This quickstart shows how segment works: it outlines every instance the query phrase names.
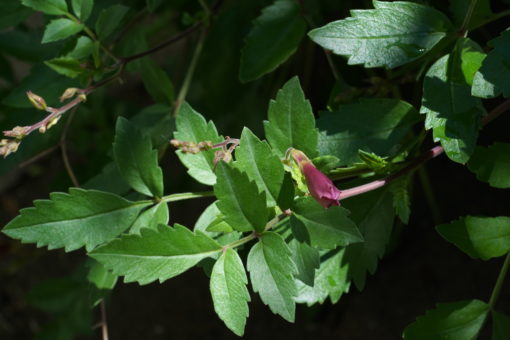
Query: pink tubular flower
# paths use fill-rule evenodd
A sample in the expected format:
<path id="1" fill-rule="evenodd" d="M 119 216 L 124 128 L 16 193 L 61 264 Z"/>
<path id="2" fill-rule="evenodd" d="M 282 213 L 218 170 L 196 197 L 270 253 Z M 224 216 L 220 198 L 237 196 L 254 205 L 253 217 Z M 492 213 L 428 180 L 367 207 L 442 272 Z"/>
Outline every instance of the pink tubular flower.
<path id="1" fill-rule="evenodd" d="M 341 191 L 339 190 L 327 176 L 317 169 L 304 153 L 295 149 L 291 149 L 290 152 L 293 158 L 297 163 L 306 180 L 307 186 L 311 195 L 324 207 L 327 208 L 340 205 L 339 200 Z"/>

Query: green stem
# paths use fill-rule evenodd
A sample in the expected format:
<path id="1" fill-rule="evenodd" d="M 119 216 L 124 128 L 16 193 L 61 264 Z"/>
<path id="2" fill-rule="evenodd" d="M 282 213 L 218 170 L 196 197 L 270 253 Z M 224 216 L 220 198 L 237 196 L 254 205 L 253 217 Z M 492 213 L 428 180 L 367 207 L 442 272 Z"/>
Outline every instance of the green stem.
<path id="1" fill-rule="evenodd" d="M 208 27 L 204 26 L 201 31 L 193 56 L 187 71 L 182 85 L 175 103 L 175 108 L 173 112 L 174 117 L 178 115 L 181 105 L 184 101 L 187 95 L 194 73 L 198 60 L 201 54 L 206 35 Z"/>
<path id="2" fill-rule="evenodd" d="M 491 295 L 489 302 L 489 307 L 492 311 L 499 297 L 503 282 L 504 282 L 508 269 L 510 266 L 510 253 L 508 253 L 502 266 L 496 282 Z"/>
<path id="3" fill-rule="evenodd" d="M 100 42 L 97 37 L 92 30 L 79 20 L 77 17 L 70 13 L 66 13 L 66 16 L 70 19 L 79 24 L 83 24 L 83 31 L 94 41 L 99 41 L 99 45 L 104 52 L 111 58 L 116 62 L 120 62 L 119 58 L 114 55 L 111 51 Z"/>
<path id="4" fill-rule="evenodd" d="M 215 192 L 211 191 L 207 191 L 205 192 L 194 192 L 180 193 L 172 194 L 162 197 L 161 200 L 163 202 L 171 202 L 190 199 L 208 197 L 213 197 Z"/>
<path id="5" fill-rule="evenodd" d="M 506 16 L 510 16 L 510 10 L 505 10 L 490 17 L 484 21 L 475 26 L 470 30 L 472 30 L 485 26 L 485 25 L 497 20 L 498 20 Z"/>
<path id="6" fill-rule="evenodd" d="M 477 2 L 477 0 L 471 0 L 468 8 L 462 25 L 460 29 L 461 32 L 467 32 L 468 27 L 472 16 L 473 11 L 476 6 Z"/>

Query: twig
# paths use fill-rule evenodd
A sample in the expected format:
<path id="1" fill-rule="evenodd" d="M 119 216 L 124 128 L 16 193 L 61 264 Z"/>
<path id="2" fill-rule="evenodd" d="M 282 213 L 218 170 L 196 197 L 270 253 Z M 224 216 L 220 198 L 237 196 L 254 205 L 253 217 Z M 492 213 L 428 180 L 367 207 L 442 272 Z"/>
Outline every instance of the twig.
<path id="1" fill-rule="evenodd" d="M 507 111 L 510 110 L 510 99 L 508 99 L 502 103 L 492 110 L 491 110 L 489 114 L 482 118 L 482 125 L 484 126 L 486 125 Z"/>
<path id="2" fill-rule="evenodd" d="M 101 320 L 102 338 L 103 340 L 107 340 L 109 339 L 108 332 L 107 315 L 106 312 L 106 308 L 105 303 L 103 298 L 100 303 Z"/>
<path id="3" fill-rule="evenodd" d="M 66 139 L 69 127 L 72 120 L 76 112 L 77 107 L 74 107 L 67 120 L 62 134 L 61 136 L 59 146 L 60 144 L 62 158 L 68 175 L 70 177 L 71 181 L 75 187 L 81 187 L 74 172 L 68 157 Z"/>
<path id="4" fill-rule="evenodd" d="M 59 146 L 60 145 L 55 145 L 43 151 L 42 151 L 36 155 L 29 159 L 23 162 L 18 165 L 19 168 L 23 168 L 35 162 L 49 154 L 56 150 Z"/>

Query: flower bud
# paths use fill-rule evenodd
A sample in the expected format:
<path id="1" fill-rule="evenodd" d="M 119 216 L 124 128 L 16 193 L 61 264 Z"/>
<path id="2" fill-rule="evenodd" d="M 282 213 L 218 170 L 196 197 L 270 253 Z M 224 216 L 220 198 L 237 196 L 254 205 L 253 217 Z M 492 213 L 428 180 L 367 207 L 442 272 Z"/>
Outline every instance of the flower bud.
<path id="1" fill-rule="evenodd" d="M 60 102 L 62 102 L 73 97 L 75 97 L 74 96 L 78 90 L 78 88 L 67 88 L 59 99 L 60 99 Z"/>
<path id="2" fill-rule="evenodd" d="M 29 90 L 26 94 L 29 100 L 33 105 L 36 109 L 41 110 L 45 110 L 47 109 L 47 105 L 44 99 L 30 91 Z"/>
<path id="3" fill-rule="evenodd" d="M 327 208 L 340 205 L 339 200 L 341 191 L 337 188 L 329 178 L 315 167 L 308 157 L 302 152 L 292 148 L 289 152 L 298 165 L 306 180 L 307 186 L 310 193 L 323 207 Z"/>

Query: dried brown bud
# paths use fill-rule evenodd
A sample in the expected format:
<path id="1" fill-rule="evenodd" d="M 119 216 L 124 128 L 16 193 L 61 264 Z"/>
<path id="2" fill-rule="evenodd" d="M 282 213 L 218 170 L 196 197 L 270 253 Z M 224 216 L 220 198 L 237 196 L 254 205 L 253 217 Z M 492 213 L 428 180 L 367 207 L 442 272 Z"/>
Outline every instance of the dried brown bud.
<path id="1" fill-rule="evenodd" d="M 78 88 L 67 88 L 59 99 L 60 99 L 61 103 L 62 102 L 75 96 L 75 95 L 78 90 Z"/>
<path id="2" fill-rule="evenodd" d="M 36 109 L 42 110 L 46 110 L 47 109 L 47 105 L 44 99 L 30 91 L 29 90 L 26 94 L 29 100 L 33 105 Z"/>

